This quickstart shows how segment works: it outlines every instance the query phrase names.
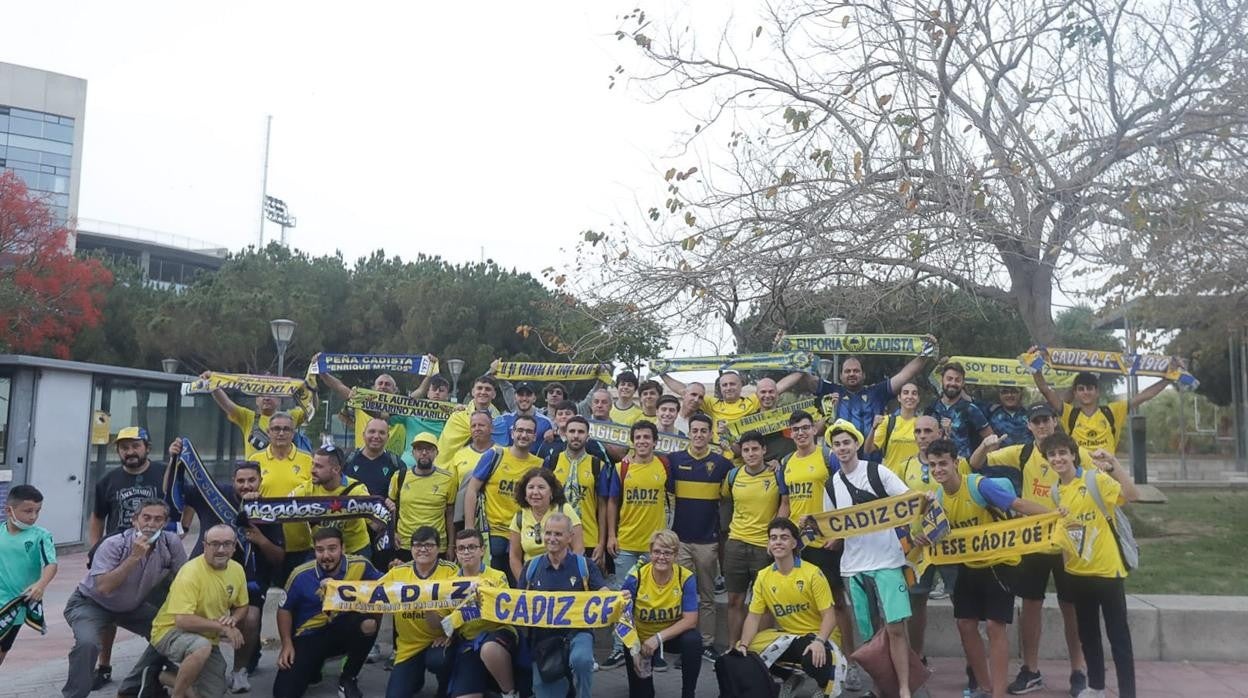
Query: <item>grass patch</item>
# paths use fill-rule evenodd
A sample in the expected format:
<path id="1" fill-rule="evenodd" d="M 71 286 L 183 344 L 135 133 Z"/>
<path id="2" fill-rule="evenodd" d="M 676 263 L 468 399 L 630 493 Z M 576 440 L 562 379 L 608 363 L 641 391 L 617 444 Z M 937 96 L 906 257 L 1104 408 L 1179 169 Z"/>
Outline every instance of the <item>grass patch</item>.
<path id="1" fill-rule="evenodd" d="M 1127 593 L 1157 594 L 1248 595 L 1248 559 L 1241 550 L 1243 532 L 1248 531 L 1248 490 L 1194 490 L 1168 489 L 1164 493 L 1170 498 L 1166 504 L 1133 504 L 1127 509 L 1141 548 L 1141 567 L 1129 575 L 1126 584 Z"/>

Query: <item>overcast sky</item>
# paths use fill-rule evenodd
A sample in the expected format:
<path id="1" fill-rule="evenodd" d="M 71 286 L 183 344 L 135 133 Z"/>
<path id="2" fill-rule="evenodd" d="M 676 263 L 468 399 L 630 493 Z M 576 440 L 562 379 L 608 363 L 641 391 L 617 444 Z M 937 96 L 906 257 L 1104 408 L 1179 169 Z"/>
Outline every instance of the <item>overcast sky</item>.
<path id="1" fill-rule="evenodd" d="M 235 249 L 257 242 L 265 115 L 274 116 L 268 192 L 285 200 L 299 220 L 291 242 L 313 253 L 343 252 L 349 260 L 379 247 L 407 258 L 424 251 L 455 261 L 477 261 L 481 254 L 534 273 L 558 260 L 557 248 L 570 246 L 578 232 L 636 212 L 636 189 L 653 190 L 682 114 L 677 104 L 651 105 L 620 88 L 607 91 L 607 76 L 627 51 L 612 35 L 618 14 L 633 7 L 625 2 L 552 0 L 539 3 L 339 3 L 273 2 L 201 5 L 174 3 L 25 2 L 7 5 L 0 60 L 69 74 L 89 81 L 79 216 L 191 236 Z"/>

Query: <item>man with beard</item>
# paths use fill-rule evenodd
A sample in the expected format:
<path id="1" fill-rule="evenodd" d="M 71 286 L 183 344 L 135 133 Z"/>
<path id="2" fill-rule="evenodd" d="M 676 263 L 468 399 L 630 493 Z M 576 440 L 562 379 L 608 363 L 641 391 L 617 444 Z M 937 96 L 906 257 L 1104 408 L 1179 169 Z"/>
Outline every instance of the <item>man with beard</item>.
<path id="1" fill-rule="evenodd" d="M 286 585 L 286 598 L 276 615 L 281 646 L 273 689 L 274 698 L 300 698 L 311 684 L 319 683 L 323 664 L 329 657 L 346 654 L 340 676 L 338 694 L 341 698 L 362 698 L 356 679 L 375 640 L 378 629 L 378 616 L 349 612 L 335 613 L 331 616 L 322 610 L 324 587 L 328 580 L 348 581 L 377 580 L 382 576 L 366 558 L 344 553 L 342 532 L 337 527 L 320 527 L 313 536 L 314 560 L 295 569 Z"/>
<path id="2" fill-rule="evenodd" d="M 467 409 L 454 412 L 447 421 L 438 441 L 438 456 L 434 464 L 445 469 L 450 461 L 471 440 L 471 417 L 476 412 L 483 411 L 488 413 L 492 419 L 500 414 L 492 404 L 497 392 L 496 382 L 491 375 L 482 375 L 475 380 L 472 389 L 472 400 Z"/>
<path id="3" fill-rule="evenodd" d="M 1008 444 L 1012 445 L 1032 443 L 1032 434 L 1028 427 L 1027 410 L 1022 403 L 1022 389 L 1016 386 L 1001 386 L 998 391 L 998 402 L 988 407 L 985 414 L 994 433 Z"/>
<path id="4" fill-rule="evenodd" d="M 567 441 L 566 426 L 573 417 L 579 416 L 576 404 L 568 399 L 552 408 L 554 415 L 555 435 L 546 441 L 539 450 L 537 455 L 542 458 L 544 462 L 548 463 L 567 448 Z M 591 455 L 599 458 L 608 463 L 610 462 L 607 450 L 601 443 L 587 436 L 583 446 L 584 450 Z"/>
<path id="5" fill-rule="evenodd" d="M 292 497 L 341 497 L 353 494 L 364 496 L 369 493 L 359 481 L 343 476 L 343 456 L 342 451 L 330 443 L 314 452 L 311 481 L 298 486 L 288 494 Z M 334 523 L 342 533 L 345 547 L 350 554 L 367 556 L 371 549 L 368 527 L 364 518 L 352 518 Z M 287 550 L 304 551 L 312 549 L 311 524 L 302 523 L 291 529 L 284 529 L 287 539 Z"/>
<path id="6" fill-rule="evenodd" d="M 485 529 L 489 531 L 490 565 L 510 575 L 509 537 L 507 533 L 519 507 L 514 495 L 516 485 L 528 470 L 542 466 L 542 460 L 531 453 L 530 448 L 536 433 L 536 421 L 532 416 L 519 415 L 512 424 L 511 445 L 505 449 L 485 453 L 473 470 L 465 495 L 464 504 L 466 526 L 478 529 L 479 495 L 483 503 Z"/>
<path id="7" fill-rule="evenodd" d="M 511 438 L 511 427 L 518 415 L 532 417 L 537 425 L 537 432 L 530 448 L 532 453 L 537 454 L 538 450 L 546 440 L 546 436 L 553 428 L 552 422 L 535 408 L 536 394 L 532 383 L 523 380 L 515 386 L 514 395 L 516 406 L 515 411 L 506 413 L 494 419 L 493 432 L 495 442 L 502 446 L 509 446 Z"/>
<path id="8" fill-rule="evenodd" d="M 455 476 L 449 471 L 434 466 L 437 454 L 437 439 L 428 432 L 414 436 L 412 443 L 412 450 L 416 463 L 414 467 L 397 472 L 391 478 L 387 494 L 387 505 L 397 516 L 396 541 L 408 541 L 415 530 L 426 525 L 438 531 L 440 541 L 446 541 L 454 530 L 454 510 L 458 488 Z M 408 563 L 411 559 L 407 549 L 400 548 L 393 551 L 393 557 Z M 378 569 L 388 569 L 389 560 Z M 445 546 L 438 552 L 447 553 Z"/>
<path id="9" fill-rule="evenodd" d="M 253 667 L 252 661 L 259 649 L 261 617 L 267 590 L 272 583 L 280 585 L 283 580 L 276 579 L 285 558 L 283 533 L 281 524 L 251 524 L 243 515 L 234 520 L 224 521 L 196 487 L 187 487 L 186 507 L 200 518 L 200 536 L 190 556 L 195 557 L 205 552 L 205 541 L 208 531 L 215 526 L 240 524 L 249 546 L 236 545 L 232 556 L 243 568 L 247 583 L 248 611 L 238 624 L 244 643 L 234 647 L 234 672 L 228 680 L 230 692 L 243 692 L 251 690 L 246 667 Z M 259 497 L 261 478 L 259 465 L 253 461 L 237 462 L 231 483 L 218 483 L 217 488 L 235 511 L 241 511 L 243 503 Z M 176 458 L 181 451 L 181 439 L 171 444 L 170 455 Z"/>
<path id="10" fill-rule="evenodd" d="M 706 388 L 703 383 L 694 381 L 686 384 L 683 395 L 679 395 L 680 403 L 679 413 L 674 423 L 680 433 L 687 433 L 689 426 L 689 418 L 701 411 L 701 406 L 706 394 Z"/>
<path id="11" fill-rule="evenodd" d="M 169 507 L 160 499 L 149 499 L 139 503 L 131 521 L 132 527 L 122 533 L 105 538 L 96 550 L 87 575 L 65 604 L 64 617 L 74 635 L 74 645 L 70 652 L 67 681 L 62 690 L 63 698 L 85 698 L 93 689 L 93 669 L 101 649 L 101 631 L 106 625 L 120 626 L 138 635 L 148 636 L 159 605 L 163 600 L 163 584 L 187 561 L 186 553 L 176 536 L 164 534 L 163 529 L 169 517 Z M 137 671 L 123 684 L 123 690 L 137 677 Z M 137 667 L 147 666 L 149 658 L 146 654 Z"/>
<path id="12" fill-rule="evenodd" d="M 426 670 L 433 672 L 438 678 L 437 696 L 447 695 L 448 672 L 450 668 L 446 659 L 446 651 L 449 641 L 441 626 L 441 621 L 450 611 L 409 611 L 394 615 L 396 638 L 394 666 L 386 688 L 386 698 L 409 698 L 423 690 Z M 384 583 L 401 583 L 408 584 L 458 577 L 459 567 L 453 563 L 439 559 L 438 550 L 443 547 L 443 540 L 432 526 L 420 526 L 413 531 L 410 538 L 410 563 L 394 566 L 380 580 Z M 342 698 L 357 698 L 358 693 L 339 693 Z"/>
<path id="13" fill-rule="evenodd" d="M 208 529 L 204 535 L 204 554 L 189 561 L 178 571 L 167 596 L 152 625 L 152 645 L 161 656 L 179 665 L 176 676 L 161 674 L 161 682 L 171 688 L 173 697 L 195 696 L 199 698 L 212 698 L 224 695 L 226 690 L 226 663 L 217 645 L 222 636 L 237 649 L 245 643 L 239 628 L 248 612 L 247 585 L 242 565 L 231 559 L 237 544 L 235 532 L 230 525 L 218 524 Z"/>
<path id="14" fill-rule="evenodd" d="M 588 438 L 588 421 L 578 415 L 571 415 L 563 426 L 567 447 L 547 457 L 542 466 L 552 471 L 563 487 L 567 503 L 576 513 L 582 525 L 585 556 L 605 570 L 608 527 L 607 517 L 608 509 L 618 506 L 619 489 L 614 477 L 615 470 L 603 455 L 590 453 L 586 446 L 594 441 Z"/>
<path id="15" fill-rule="evenodd" d="M 269 423 L 272 416 L 279 413 L 281 399 L 274 396 L 259 396 L 255 398 L 256 410 L 240 406 L 229 397 L 223 389 L 218 388 L 212 391 L 212 396 L 217 405 L 226 415 L 228 420 L 237 426 L 241 434 L 244 446 L 244 457 L 251 460 L 257 452 L 262 451 L 269 445 Z M 296 429 L 306 421 L 306 415 L 302 407 L 295 407 L 285 413 L 293 420 L 293 425 Z M 200 374 L 200 379 L 207 380 L 213 375 L 213 371 L 206 371 Z"/>
<path id="16" fill-rule="evenodd" d="M 405 450 L 405 418 L 384 413 L 374 413 L 360 409 L 351 409 L 344 406 L 342 415 L 344 422 L 354 427 L 355 443 L 360 444 L 366 442 L 365 433 L 368 424 L 372 418 L 379 418 L 385 421 L 388 427 L 385 450 L 398 456 L 402 455 Z M 318 377 L 336 396 L 345 401 L 351 396 L 351 389 L 329 372 L 319 374 Z M 376 377 L 371 388 L 375 391 L 392 394 L 399 394 L 398 384 L 391 374 L 383 373 Z M 313 356 L 311 361 L 315 364 L 320 354 Z"/>
<path id="17" fill-rule="evenodd" d="M 353 452 L 344 465 L 344 473 L 362 482 L 370 494 L 376 496 L 386 496 L 392 475 L 405 467 L 400 458 L 385 448 L 390 430 L 385 420 L 375 417 L 369 419 L 364 431 L 363 447 Z"/>
<path id="18" fill-rule="evenodd" d="M 114 442 L 122 466 L 111 470 L 96 483 L 93 508 L 88 527 L 88 543 L 93 551 L 103 538 L 125 531 L 129 528 L 139 505 L 143 501 L 164 499 L 163 483 L 166 464 L 149 460 L 150 440 L 147 428 L 130 426 L 120 430 Z M 100 665 L 96 668 L 93 690 L 100 688 L 111 680 L 111 654 L 116 632 L 115 626 L 109 625 L 102 632 L 99 659 Z"/>
<path id="19" fill-rule="evenodd" d="M 839 418 L 849 422 L 862 434 L 872 433 L 875 415 L 883 414 L 889 403 L 900 391 L 903 385 L 915 379 L 922 372 L 927 358 L 921 354 L 910 361 L 892 377 L 870 385 L 865 384 L 865 373 L 860 359 L 853 356 L 842 358 L 840 384 L 820 379 L 813 375 L 806 378 L 806 384 L 818 398 L 831 397 L 835 405 L 834 412 L 824 416 L 829 424 Z M 937 341 L 932 335 L 926 335 L 925 342 L 934 346 Z"/>
<path id="20" fill-rule="evenodd" d="M 960 363 L 951 362 L 944 365 L 941 370 L 941 397 L 926 408 L 926 414 L 937 418 L 947 436 L 957 445 L 959 458 L 969 458 L 982 439 L 992 434 L 992 430 L 980 408 L 964 395 L 965 370 Z"/>

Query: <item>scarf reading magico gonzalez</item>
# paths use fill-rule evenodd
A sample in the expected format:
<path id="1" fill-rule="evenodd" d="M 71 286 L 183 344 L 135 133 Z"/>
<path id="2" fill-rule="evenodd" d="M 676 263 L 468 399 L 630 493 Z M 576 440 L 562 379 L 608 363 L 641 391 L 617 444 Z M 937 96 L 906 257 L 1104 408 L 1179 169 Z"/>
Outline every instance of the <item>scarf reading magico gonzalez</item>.
<path id="1" fill-rule="evenodd" d="M 1157 354 L 1130 354 L 1108 351 L 1040 347 L 1034 352 L 1028 352 L 1019 356 L 1019 360 L 1027 370 L 1033 372 L 1047 367 L 1064 371 L 1157 377 L 1172 381 L 1181 388 L 1187 390 L 1197 388 L 1200 382 L 1184 368 L 1176 358 Z"/>
<path id="2" fill-rule="evenodd" d="M 368 412 L 379 413 L 437 421 L 446 421 L 455 412 L 465 409 L 464 405 L 454 403 L 415 398 L 399 394 L 387 393 L 358 387 L 353 389 L 346 403 L 348 407 L 364 410 Z"/>
<path id="3" fill-rule="evenodd" d="M 595 420 L 588 420 L 589 428 L 589 437 L 603 444 L 631 448 L 630 426 L 611 422 Z M 656 441 L 654 450 L 656 454 L 663 455 L 682 451 L 688 448 L 690 444 L 689 439 L 670 433 L 660 432 Z"/>
<path id="4" fill-rule="evenodd" d="M 717 356 L 666 358 L 652 359 L 649 363 L 650 370 L 655 373 L 665 373 L 673 371 L 713 370 L 718 371 L 795 371 L 808 372 L 812 371 L 814 358 L 808 351 L 789 351 L 780 353 L 760 353 Z"/>
<path id="5" fill-rule="evenodd" d="M 526 380 L 539 382 L 560 381 L 598 380 L 607 385 L 613 384 L 613 380 L 610 366 L 601 364 L 551 363 L 510 361 L 500 363 L 494 373 L 495 378 L 512 381 Z"/>
<path id="6" fill-rule="evenodd" d="M 293 398 L 305 412 L 305 419 L 310 419 L 315 413 L 315 399 L 307 381 L 302 379 L 261 375 L 220 373 L 215 372 L 207 379 L 201 378 L 182 385 L 183 395 L 210 394 L 216 389 L 235 390 L 248 396 L 288 397 Z"/>
<path id="7" fill-rule="evenodd" d="M 928 341 L 924 336 L 905 334 L 848 334 L 844 335 L 782 335 L 776 339 L 775 350 L 780 351 L 799 351 L 817 354 L 828 354 L 936 356 L 939 350 L 938 346 Z"/>

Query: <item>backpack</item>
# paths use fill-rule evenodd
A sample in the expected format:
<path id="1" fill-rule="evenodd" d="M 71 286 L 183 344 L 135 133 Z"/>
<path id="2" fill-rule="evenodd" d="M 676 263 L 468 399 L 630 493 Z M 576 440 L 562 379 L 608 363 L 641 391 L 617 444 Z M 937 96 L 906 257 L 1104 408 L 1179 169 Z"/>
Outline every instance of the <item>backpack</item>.
<path id="1" fill-rule="evenodd" d="M 569 552 L 568 555 L 576 559 L 578 569 L 582 582 L 583 591 L 590 591 L 589 584 L 589 572 L 587 563 L 584 556 Z M 533 580 L 536 575 L 539 563 L 547 557 L 545 553 L 531 560 L 525 574 L 525 589 L 530 589 Z"/>
<path id="2" fill-rule="evenodd" d="M 871 492 L 864 491 L 854 486 L 845 475 L 843 470 L 839 472 L 842 483 L 850 494 L 853 505 L 859 505 L 888 497 L 880 475 L 880 464 L 874 461 L 865 463 L 867 468 L 868 482 Z M 829 477 L 825 484 L 825 489 L 832 502 L 833 508 L 837 508 L 835 489 L 834 485 L 835 477 Z"/>
<path id="3" fill-rule="evenodd" d="M 454 521 L 464 521 L 464 501 L 468 484 L 472 477 L 465 477 L 459 482 L 453 516 Z M 477 511 L 478 522 L 463 522 L 466 527 L 475 527 L 483 531 L 487 530 L 480 525 L 484 518 L 484 490 L 478 492 Z M 493 454 L 490 466 L 491 475 L 501 460 L 503 448 L 495 444 L 490 446 L 485 453 L 480 454 L 484 457 L 487 453 Z M 402 477 L 399 482 L 399 487 L 402 488 Z"/>
<path id="4" fill-rule="evenodd" d="M 1131 524 L 1122 507 L 1116 507 L 1114 518 L 1110 519 L 1108 510 L 1100 491 L 1095 468 L 1084 469 L 1083 478 L 1086 488 L 1109 525 L 1124 566 L 1129 572 L 1139 567 L 1139 545 L 1135 538 Z M 1051 488 L 1051 496 L 1056 506 L 1060 507 L 1059 485 Z"/>
<path id="5" fill-rule="evenodd" d="M 714 667 L 720 698 L 778 698 L 779 690 L 766 665 L 758 654 L 749 651 L 744 656 L 734 651 L 729 651 L 722 654 L 716 659 Z"/>
<path id="6" fill-rule="evenodd" d="M 1115 420 L 1112 411 L 1108 406 L 1102 405 L 1098 409 L 1105 418 L 1109 427 L 1110 432 L 1116 441 L 1118 437 Z M 1073 407 L 1067 420 L 1067 433 L 1072 435 L 1076 423 L 1080 414 L 1082 414 L 1082 410 Z"/>
<path id="7" fill-rule="evenodd" d="M 891 440 L 891 436 L 894 430 L 898 416 L 897 414 L 890 414 L 887 419 L 883 443 L 879 450 L 882 455 L 886 455 L 889 444 Z"/>

